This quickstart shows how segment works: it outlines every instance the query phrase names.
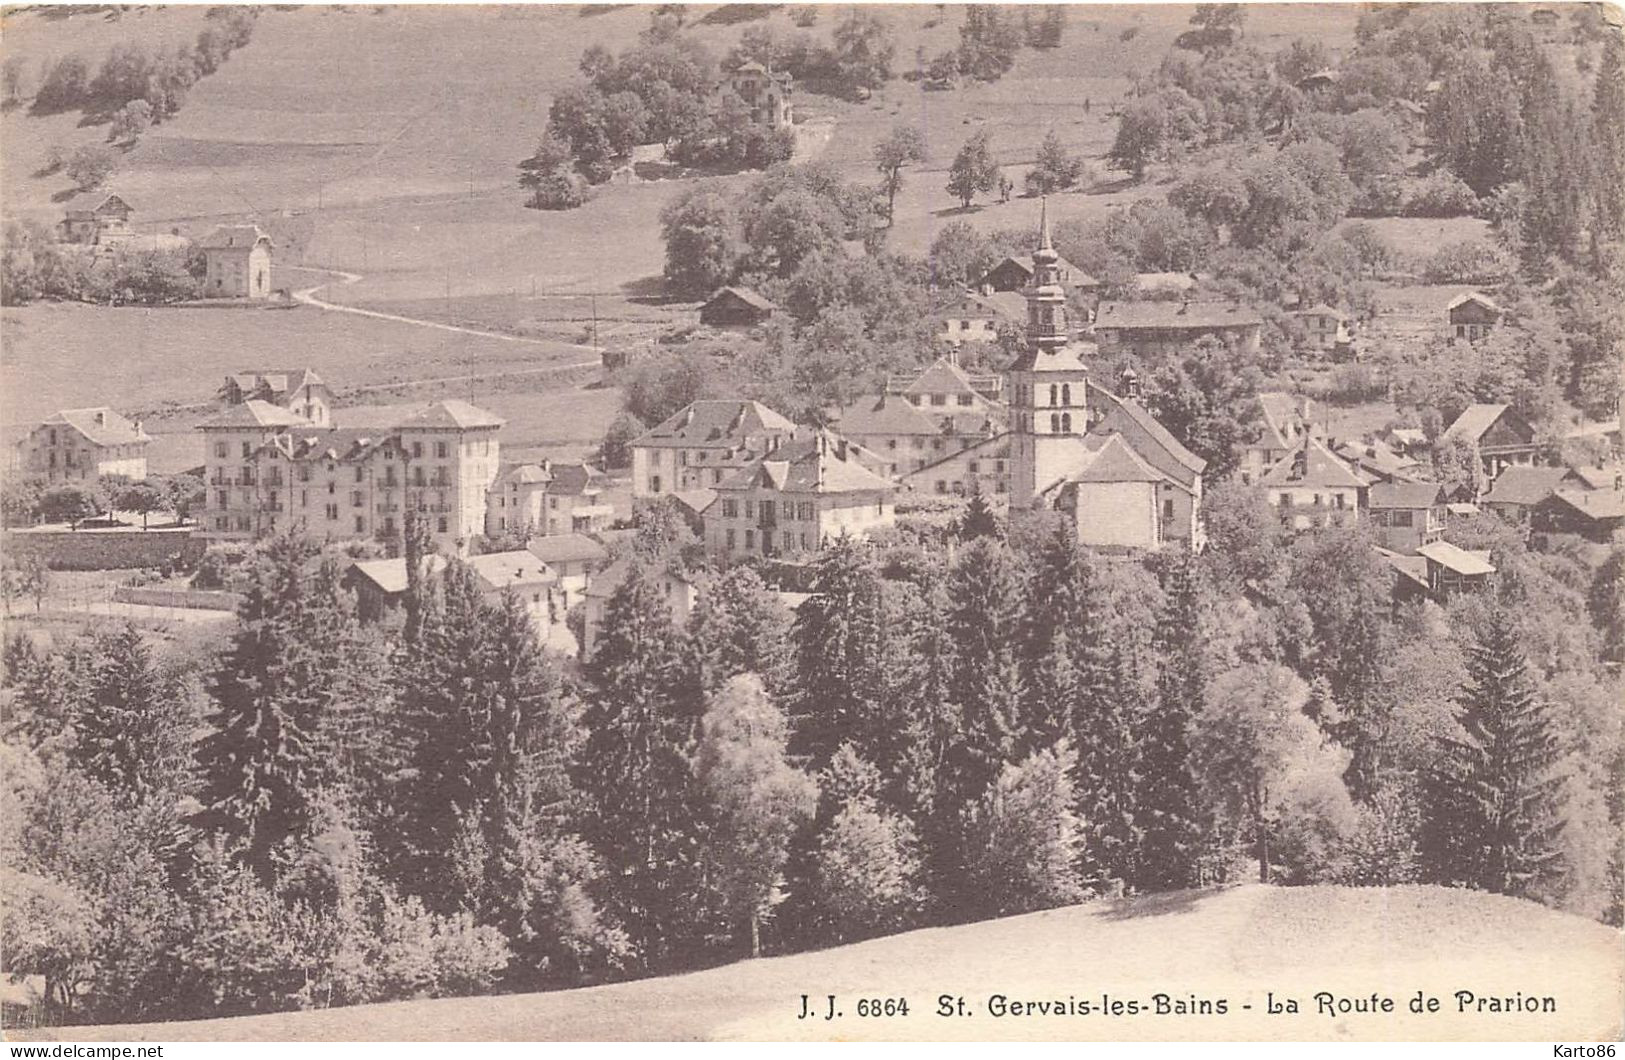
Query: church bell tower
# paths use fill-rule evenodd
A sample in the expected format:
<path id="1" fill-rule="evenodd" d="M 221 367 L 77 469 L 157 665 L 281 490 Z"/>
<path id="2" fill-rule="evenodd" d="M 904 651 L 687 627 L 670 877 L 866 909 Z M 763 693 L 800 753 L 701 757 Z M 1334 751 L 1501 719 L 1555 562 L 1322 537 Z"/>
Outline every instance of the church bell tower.
<path id="1" fill-rule="evenodd" d="M 1010 407 L 1012 446 L 1010 497 L 1012 508 L 1032 508 L 1044 491 L 1082 464 L 1086 455 L 1082 440 L 1087 428 L 1087 368 L 1083 356 L 1096 352 L 1093 346 L 1072 339 L 1067 308 L 1067 293 L 1061 281 L 1059 257 L 1052 243 L 1046 200 L 1042 203 L 1039 243 L 1032 256 L 1033 267 L 1031 283 L 1023 292 L 1027 302 L 1027 348 L 1007 369 L 1006 390 Z"/>

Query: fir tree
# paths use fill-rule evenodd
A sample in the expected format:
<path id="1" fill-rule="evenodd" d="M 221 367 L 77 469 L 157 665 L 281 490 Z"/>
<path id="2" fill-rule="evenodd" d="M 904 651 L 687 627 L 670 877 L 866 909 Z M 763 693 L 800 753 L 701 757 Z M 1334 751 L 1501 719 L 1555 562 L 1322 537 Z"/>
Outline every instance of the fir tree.
<path id="1" fill-rule="evenodd" d="M 812 595 L 799 609 L 792 632 L 799 689 L 795 705 L 790 750 L 812 769 L 823 769 L 839 744 L 850 740 L 864 747 L 884 712 L 883 695 L 886 680 L 883 651 L 886 620 L 879 573 L 866 546 L 844 535 L 821 553 L 813 568 Z"/>
<path id="2" fill-rule="evenodd" d="M 1595 183 L 1597 201 L 1596 218 L 1600 229 L 1616 237 L 1625 234 L 1625 41 L 1616 33 L 1604 34 L 1601 59 L 1598 66 L 1592 102 L 1591 138 L 1599 171 Z"/>
<path id="3" fill-rule="evenodd" d="M 639 961 L 646 970 L 663 968 L 682 951 L 681 943 L 706 927 L 695 921 L 701 890 L 698 844 L 704 813 L 691 766 L 699 717 L 699 676 L 687 641 L 673 625 L 665 600 L 641 563 L 634 563 L 609 601 L 600 638 L 585 671 L 593 691 L 582 719 L 588 734 L 579 763 L 580 784 L 591 800 L 585 836 L 604 861 L 614 885 L 605 895 L 605 904 L 630 934 Z"/>
<path id="4" fill-rule="evenodd" d="M 1199 883 L 1204 833 L 1201 803 L 1190 750 L 1190 724 L 1205 702 L 1207 677 L 1201 644 L 1199 581 L 1194 559 L 1184 556 L 1168 575 L 1165 604 L 1154 637 L 1161 661 L 1155 703 L 1144 726 L 1141 761 L 1140 826 L 1143 832 L 1136 886 L 1148 890 L 1178 889 Z"/>
<path id="5" fill-rule="evenodd" d="M 690 619 L 690 631 L 695 645 L 702 653 L 706 689 L 713 693 L 738 674 L 751 673 L 759 675 L 770 694 L 782 694 L 790 680 L 789 636 L 791 617 L 753 568 L 741 566 L 732 568 L 709 583 Z"/>
<path id="6" fill-rule="evenodd" d="M 1342 639 L 1335 647 L 1331 685 L 1332 699 L 1340 709 L 1338 718 L 1328 731 L 1352 754 L 1347 780 L 1351 794 L 1358 802 L 1371 803 L 1380 787 L 1387 768 L 1385 758 L 1395 701 L 1385 673 L 1390 644 L 1381 614 L 1381 601 L 1370 594 L 1364 595 L 1344 628 Z"/>
<path id="7" fill-rule="evenodd" d="M 212 696 L 216 710 L 209 720 L 215 731 L 199 745 L 197 756 L 203 781 L 200 800 L 205 808 L 196 820 L 202 827 L 242 841 L 242 852 L 262 875 L 272 872 L 272 854 L 287 841 L 307 838 L 321 764 L 316 730 L 333 699 L 344 635 L 343 614 L 337 599 L 338 576 L 331 562 L 315 584 L 307 584 L 307 568 L 316 555 L 315 546 L 300 537 L 282 536 L 271 541 L 252 572 L 233 642 L 213 678 Z"/>
<path id="8" fill-rule="evenodd" d="M 1093 672 L 1093 680 L 1079 690 L 1071 728 L 1077 756 L 1073 785 L 1076 812 L 1083 825 L 1082 866 L 1084 880 L 1109 892 L 1137 878 L 1143 832 L 1139 808 L 1141 739 L 1138 728 L 1145 714 L 1132 663 L 1122 650 L 1113 648 L 1102 666 Z"/>
<path id="9" fill-rule="evenodd" d="M 985 537 L 996 537 L 999 533 L 998 521 L 991 507 L 979 491 L 973 495 L 960 521 L 958 532 L 959 539 L 967 541 Z"/>
<path id="10" fill-rule="evenodd" d="M 165 677 L 140 632 L 128 624 L 121 629 L 96 637 L 92 644 L 86 694 L 76 702 L 74 725 L 77 737 L 70 757 L 91 777 L 104 785 L 127 805 L 138 804 L 157 791 L 177 792 L 190 754 L 190 735 L 196 721 L 188 714 L 189 703 L 178 683 Z"/>
<path id="11" fill-rule="evenodd" d="M 996 540 L 978 539 L 962 551 L 948 577 L 948 634 L 957 646 L 953 688 L 960 707 L 960 737 L 949 758 L 952 788 L 965 805 L 985 792 L 1005 763 L 1018 760 L 1027 749 L 1028 736 L 1023 709 L 1027 681 L 1019 648 L 1025 585 L 1010 549 Z"/>
<path id="12" fill-rule="evenodd" d="M 1513 618 L 1497 607 L 1467 654 L 1468 677 L 1457 700 L 1461 732 L 1438 739 L 1438 760 L 1426 778 L 1426 815 L 1421 853 L 1433 880 L 1522 897 L 1555 880 L 1563 870 L 1558 838 L 1562 825 L 1558 805 L 1561 778 L 1552 775 L 1559 749 L 1547 710 L 1534 693 Z"/>

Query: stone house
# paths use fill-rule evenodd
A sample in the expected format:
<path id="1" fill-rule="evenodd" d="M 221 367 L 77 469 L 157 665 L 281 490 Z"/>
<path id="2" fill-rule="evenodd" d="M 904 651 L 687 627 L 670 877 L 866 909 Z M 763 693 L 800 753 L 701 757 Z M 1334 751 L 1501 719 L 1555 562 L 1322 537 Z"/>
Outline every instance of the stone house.
<path id="1" fill-rule="evenodd" d="M 52 485 L 79 484 L 93 485 L 102 475 L 122 476 L 133 481 L 147 478 L 147 446 L 151 440 L 139 421 L 131 421 L 109 407 L 93 407 L 57 411 L 32 428 L 16 445 L 17 466 L 22 474 L 40 478 Z"/>
<path id="2" fill-rule="evenodd" d="M 271 296 L 272 239 L 255 225 L 219 226 L 199 243 L 205 257 L 204 297 L 211 298 L 267 299 Z"/>

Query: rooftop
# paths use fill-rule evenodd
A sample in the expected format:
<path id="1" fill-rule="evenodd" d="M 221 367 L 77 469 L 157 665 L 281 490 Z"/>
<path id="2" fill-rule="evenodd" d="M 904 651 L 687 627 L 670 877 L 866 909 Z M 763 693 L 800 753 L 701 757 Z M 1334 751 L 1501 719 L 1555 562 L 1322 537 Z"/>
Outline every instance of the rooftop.
<path id="1" fill-rule="evenodd" d="M 269 246 L 271 242 L 270 237 L 256 225 L 233 225 L 216 227 L 198 245 L 204 249 L 250 249 L 262 240 Z"/>
<path id="2" fill-rule="evenodd" d="M 1537 503 L 1553 493 L 1569 474 L 1565 468 L 1527 465 L 1511 465 L 1502 470 L 1493 483 L 1491 488 L 1482 498 L 1483 503 L 1492 503 L 1527 506 Z"/>
<path id="3" fill-rule="evenodd" d="M 44 426 L 67 425 L 78 431 L 93 443 L 100 446 L 146 443 L 152 439 L 140 426 L 109 407 L 91 407 L 58 411 L 41 422 Z"/>
<path id="4" fill-rule="evenodd" d="M 725 296 L 731 296 L 755 308 L 766 311 L 776 310 L 777 306 L 768 299 L 750 288 L 728 286 L 720 289 L 707 300 L 707 305 L 714 303 Z"/>
<path id="5" fill-rule="evenodd" d="M 543 562 L 555 564 L 580 561 L 595 562 L 607 556 L 607 551 L 601 543 L 591 537 L 579 534 L 566 534 L 531 538 L 526 549 Z"/>
<path id="6" fill-rule="evenodd" d="M 400 429 L 461 429 L 500 428 L 506 422 L 502 418 L 460 399 L 444 399 L 417 410 L 404 418 L 398 425 Z"/>
<path id="7" fill-rule="evenodd" d="M 1456 309 L 1470 302 L 1478 304 L 1487 309 L 1496 313 L 1501 313 L 1501 308 L 1493 300 L 1479 292 L 1474 291 L 1464 293 L 1453 298 L 1446 306 L 1447 311 Z"/>
<path id="8" fill-rule="evenodd" d="M 1394 481 L 1374 484 L 1369 488 L 1368 503 L 1372 509 L 1381 508 L 1421 509 L 1432 507 L 1439 502 L 1443 489 L 1438 483 L 1427 482 Z"/>
<path id="9" fill-rule="evenodd" d="M 354 562 L 351 567 L 352 571 L 366 579 L 383 592 L 390 594 L 404 593 L 407 589 L 406 562 L 404 557 L 389 558 Z M 428 574 L 438 573 L 448 564 L 445 558 L 437 553 L 423 557 L 422 561 Z"/>
<path id="10" fill-rule="evenodd" d="M 646 432 L 633 442 L 634 446 L 697 447 L 730 448 L 741 444 L 748 435 L 764 432 L 792 433 L 796 427 L 790 420 L 759 402 L 746 400 L 717 400 L 707 399 L 694 402 Z"/>
<path id="11" fill-rule="evenodd" d="M 1625 490 L 1608 489 L 1603 490 L 1558 489 L 1553 495 L 1556 500 L 1593 519 L 1614 519 L 1625 518 Z"/>
<path id="12" fill-rule="evenodd" d="M 1068 477 L 1075 482 L 1095 483 L 1156 482 L 1168 477 L 1153 468 L 1135 453 L 1120 435 L 1112 435 L 1086 468 Z"/>
<path id="13" fill-rule="evenodd" d="M 1485 575 L 1495 573 L 1496 569 L 1488 560 L 1489 552 L 1467 551 L 1445 541 L 1437 541 L 1417 548 L 1417 554 L 1458 574 L 1466 576 Z"/>
<path id="14" fill-rule="evenodd" d="M 1469 405 L 1462 413 L 1444 432 L 1444 437 L 1451 437 L 1459 434 L 1475 440 L 1480 439 L 1511 407 L 1506 404 L 1481 404 Z"/>
<path id="15" fill-rule="evenodd" d="M 1348 488 L 1357 489 L 1365 487 L 1366 482 L 1316 438 L 1306 435 L 1294 450 L 1275 463 L 1261 478 L 1260 484 L 1267 487 L 1282 486 L 1299 487 Z"/>
<path id="16" fill-rule="evenodd" d="M 550 569 L 544 561 L 527 549 L 492 553 L 470 557 L 467 561 L 487 591 L 494 591 L 517 586 L 526 586 L 557 581 L 557 574 Z"/>
<path id="17" fill-rule="evenodd" d="M 820 430 L 809 436 L 786 440 L 750 466 L 741 469 L 721 484 L 720 489 L 746 489 L 762 484 L 778 492 L 829 494 L 896 490 L 895 483 L 871 471 L 858 461 L 859 446 L 831 432 Z"/>
<path id="18" fill-rule="evenodd" d="M 1095 321 L 1095 329 L 1208 329 L 1230 327 L 1259 326 L 1263 320 L 1256 311 L 1246 306 L 1224 302 L 1166 301 L 1107 302 L 1100 306 Z"/>
<path id="19" fill-rule="evenodd" d="M 232 405 L 220 413 L 198 424 L 199 429 L 299 427 L 312 427 L 309 421 L 279 406 L 260 399 L 252 399 Z"/>

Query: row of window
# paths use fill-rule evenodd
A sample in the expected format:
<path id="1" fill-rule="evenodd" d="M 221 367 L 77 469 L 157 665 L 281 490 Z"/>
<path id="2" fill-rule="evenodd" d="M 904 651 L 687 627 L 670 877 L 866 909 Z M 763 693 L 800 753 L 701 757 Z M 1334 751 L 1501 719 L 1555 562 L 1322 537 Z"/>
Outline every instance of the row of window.
<path id="1" fill-rule="evenodd" d="M 797 502 L 785 501 L 782 505 L 783 518 L 787 521 L 797 521 L 808 522 L 814 521 L 817 515 L 816 505 L 812 502 Z M 766 499 L 759 501 L 747 498 L 743 503 L 744 517 L 748 519 L 757 518 L 758 512 L 763 519 L 774 519 L 778 513 L 778 505 L 776 501 Z M 721 501 L 723 518 L 735 518 L 739 516 L 740 502 L 733 498 L 726 498 Z"/>
<path id="2" fill-rule="evenodd" d="M 807 532 L 792 532 L 787 530 L 780 532 L 779 543 L 781 550 L 788 551 L 797 549 L 808 550 L 812 539 Z M 754 550 L 757 545 L 756 530 L 746 528 L 743 532 L 743 543 L 746 550 Z M 738 546 L 738 536 L 735 529 L 730 528 L 725 531 L 725 545 L 727 550 L 734 551 Z M 763 546 L 771 544 L 772 538 L 771 531 L 762 531 L 762 542 Z"/>

